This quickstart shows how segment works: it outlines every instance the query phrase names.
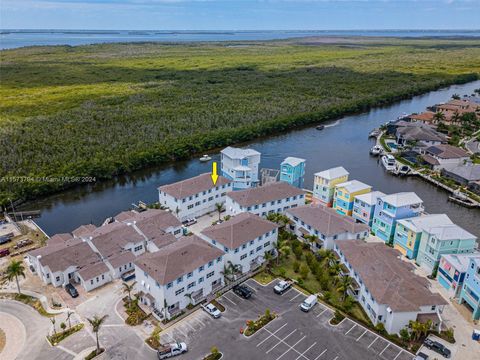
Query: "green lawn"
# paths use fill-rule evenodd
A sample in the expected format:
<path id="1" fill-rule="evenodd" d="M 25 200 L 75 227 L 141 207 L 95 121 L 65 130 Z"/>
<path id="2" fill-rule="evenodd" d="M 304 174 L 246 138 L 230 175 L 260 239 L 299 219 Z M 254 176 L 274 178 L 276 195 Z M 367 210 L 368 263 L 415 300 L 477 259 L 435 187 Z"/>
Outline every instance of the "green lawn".
<path id="1" fill-rule="evenodd" d="M 480 72 L 480 44 L 477 40 L 347 39 L 336 44 L 306 43 L 300 40 L 243 43 L 243 47 L 232 47 L 230 43 L 162 44 L 100 44 L 88 46 L 34 47 L 0 51 L 1 71 L 0 100 L 0 205 L 9 198 L 30 198 L 89 180 L 81 177 L 109 178 L 116 174 L 191 156 L 197 153 L 304 125 L 316 123 L 350 112 L 360 111 L 450 84 L 475 80 Z M 10 178 L 15 176 L 29 176 L 26 182 Z"/>

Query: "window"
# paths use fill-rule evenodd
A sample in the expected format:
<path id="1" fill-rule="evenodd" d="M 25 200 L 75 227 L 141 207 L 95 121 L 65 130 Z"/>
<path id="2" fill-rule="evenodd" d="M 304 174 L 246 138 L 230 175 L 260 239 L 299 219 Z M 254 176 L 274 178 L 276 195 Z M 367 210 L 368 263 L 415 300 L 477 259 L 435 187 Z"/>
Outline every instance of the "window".
<path id="1" fill-rule="evenodd" d="M 247 254 L 243 254 L 242 256 L 241 254 L 240 260 L 244 260 L 247 256 Z"/>
<path id="2" fill-rule="evenodd" d="M 250 243 L 250 245 L 253 245 L 254 244 L 254 240 L 251 240 Z"/>
<path id="3" fill-rule="evenodd" d="M 187 199 L 192 200 L 193 198 L 193 196 L 189 196 L 189 198 Z"/>
<path id="4" fill-rule="evenodd" d="M 249 254 L 252 255 L 254 254 L 254 250 L 251 250 Z"/>
<path id="5" fill-rule="evenodd" d="M 204 281 L 204 277 L 200 277 L 198 280 L 198 282 L 199 284 L 203 282 Z"/>
<path id="6" fill-rule="evenodd" d="M 267 241 L 264 245 L 264 247 L 268 247 L 270 245 L 270 241 Z"/>
<path id="7" fill-rule="evenodd" d="M 248 244 L 243 244 L 242 247 L 242 249 L 246 249 L 247 245 Z"/>
<path id="8" fill-rule="evenodd" d="M 257 253 L 258 252 L 262 250 L 262 246 L 258 246 L 256 249 Z"/>
<path id="9" fill-rule="evenodd" d="M 211 272 L 206 275 L 206 277 L 207 279 L 213 276 L 214 275 L 214 271 Z"/>
<path id="10" fill-rule="evenodd" d="M 213 245 L 216 245 L 216 240 L 213 240 L 211 241 Z"/>
<path id="11" fill-rule="evenodd" d="M 183 286 L 182 288 L 177 290 L 175 293 L 176 297 L 177 296 L 184 292 L 184 291 L 185 290 Z"/>
<path id="12" fill-rule="evenodd" d="M 190 205 L 189 206 L 188 204 L 187 209 L 191 209 L 195 206 L 192 204 Z"/>
<path id="13" fill-rule="evenodd" d="M 433 311 L 437 308 L 436 307 L 435 305 L 431 307 L 432 312 Z"/>
<path id="14" fill-rule="evenodd" d="M 193 272 L 191 272 L 187 274 L 187 278 L 191 278 L 193 276 Z"/>
<path id="15" fill-rule="evenodd" d="M 106 279 L 105 278 L 103 273 L 101 277 L 102 277 L 102 280 Z"/>
<path id="16" fill-rule="evenodd" d="M 196 281 L 192 282 L 187 285 L 187 289 L 190 289 L 195 286 L 196 282 L 194 282 Z"/>
<path id="17" fill-rule="evenodd" d="M 224 250 L 227 254 L 229 252 L 229 248 L 225 246 L 224 245 Z"/>
<path id="18" fill-rule="evenodd" d="M 91 286 L 92 285 L 93 285 L 94 282 L 92 278 L 90 281 Z"/>
<path id="19" fill-rule="evenodd" d="M 212 267 L 213 265 L 213 261 L 211 261 L 208 263 L 208 267 Z"/>
<path id="20" fill-rule="evenodd" d="M 198 201 L 195 203 L 195 206 L 199 206 L 201 203 L 202 202 Z"/>
<path id="21" fill-rule="evenodd" d="M 222 258 L 221 256 L 217 258 L 216 261 L 217 263 L 221 262 Z"/>
<path id="22" fill-rule="evenodd" d="M 138 251 L 143 249 L 143 245 L 140 245 L 134 248 L 134 252 Z"/>
<path id="23" fill-rule="evenodd" d="M 203 265 L 199 267 L 199 272 L 202 272 L 204 269 L 204 265 Z"/>
<path id="24" fill-rule="evenodd" d="M 168 289 L 172 287 L 173 287 L 173 282 L 171 282 L 167 284 L 167 289 Z"/>
<path id="25" fill-rule="evenodd" d="M 240 249 L 238 248 L 237 247 L 234 251 L 234 253 L 238 253 Z"/>
<path id="26" fill-rule="evenodd" d="M 208 200 L 208 201 L 212 201 L 214 198 L 213 197 L 209 197 Z"/>
<path id="27" fill-rule="evenodd" d="M 60 282 L 60 277 L 58 275 L 56 278 L 57 283 L 59 280 Z"/>
<path id="28" fill-rule="evenodd" d="M 183 280 L 183 276 L 180 277 L 176 280 L 177 284 L 181 283 Z"/>
<path id="29" fill-rule="evenodd" d="M 269 204 L 274 205 L 275 203 L 275 201 L 273 201 Z"/>
<path id="30" fill-rule="evenodd" d="M 156 286 L 159 287 L 160 287 L 160 285 L 157 281 L 156 283 Z"/>

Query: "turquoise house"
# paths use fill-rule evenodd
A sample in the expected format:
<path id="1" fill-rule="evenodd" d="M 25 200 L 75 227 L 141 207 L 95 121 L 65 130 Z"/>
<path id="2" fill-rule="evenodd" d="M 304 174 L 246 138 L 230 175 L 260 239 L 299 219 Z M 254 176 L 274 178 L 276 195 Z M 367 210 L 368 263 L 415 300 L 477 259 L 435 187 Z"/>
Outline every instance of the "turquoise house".
<path id="1" fill-rule="evenodd" d="M 402 192 L 378 198 L 375 208 L 375 212 L 372 227 L 372 232 L 381 239 L 387 243 L 393 242 L 396 225 L 398 220 L 418 216 L 423 212 L 423 201 L 413 192 Z"/>
<path id="2" fill-rule="evenodd" d="M 480 253 L 473 253 L 471 254 L 452 254 L 442 255 L 440 261 L 437 274 L 437 280 L 442 287 L 446 289 L 450 297 L 459 298 L 469 265 L 470 259 L 475 257 L 480 260 Z"/>
<path id="3" fill-rule="evenodd" d="M 476 237 L 456 224 L 451 223 L 451 220 L 450 223 L 445 223 L 423 228 L 418 253 L 416 260 L 416 263 L 428 271 L 432 271 L 439 262 L 441 255 L 448 254 L 464 254 L 473 253 L 476 248 Z"/>
<path id="4" fill-rule="evenodd" d="M 306 160 L 304 159 L 293 157 L 288 157 L 283 160 L 281 164 L 280 175 L 280 181 L 286 182 L 293 186 L 297 187 L 301 189 L 303 188 L 304 181 L 305 169 Z"/>
<path id="5" fill-rule="evenodd" d="M 472 320 L 480 320 L 480 258 L 476 257 L 472 257 L 469 262 L 468 269 L 465 278 L 461 293 L 460 292 L 459 303 L 464 304 L 472 313 Z"/>

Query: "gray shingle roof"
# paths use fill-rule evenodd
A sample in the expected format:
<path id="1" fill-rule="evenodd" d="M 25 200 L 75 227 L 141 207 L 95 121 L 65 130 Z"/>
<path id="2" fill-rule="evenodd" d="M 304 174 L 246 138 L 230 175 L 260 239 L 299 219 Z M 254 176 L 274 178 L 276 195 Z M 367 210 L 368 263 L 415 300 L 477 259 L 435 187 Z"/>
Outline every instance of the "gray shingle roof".
<path id="1" fill-rule="evenodd" d="M 249 206 L 262 204 L 268 202 L 304 194 L 304 191 L 298 188 L 283 182 L 277 182 L 258 187 L 249 189 L 230 192 L 226 195 L 242 206 Z"/>
<path id="2" fill-rule="evenodd" d="M 230 183 L 231 181 L 220 175 L 215 185 L 213 184 L 210 173 L 205 173 L 182 181 L 166 185 L 163 185 L 158 188 L 159 190 L 164 192 L 177 199 L 182 199 L 210 189 Z"/>

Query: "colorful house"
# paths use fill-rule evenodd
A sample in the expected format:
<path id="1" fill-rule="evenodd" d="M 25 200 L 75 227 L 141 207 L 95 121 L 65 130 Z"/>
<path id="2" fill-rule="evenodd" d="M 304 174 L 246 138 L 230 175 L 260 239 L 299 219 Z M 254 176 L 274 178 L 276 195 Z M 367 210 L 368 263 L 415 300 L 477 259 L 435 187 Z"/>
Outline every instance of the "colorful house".
<path id="1" fill-rule="evenodd" d="M 354 202 L 353 208 L 352 217 L 358 221 L 364 223 L 371 227 L 373 220 L 375 206 L 379 197 L 385 196 L 385 194 L 379 191 L 374 191 L 372 192 L 356 196 Z"/>
<path id="2" fill-rule="evenodd" d="M 299 188 L 303 188 L 305 169 L 306 160 L 304 159 L 293 157 L 288 157 L 281 162 L 280 181 L 286 182 L 290 184 Z"/>
<path id="3" fill-rule="evenodd" d="M 258 151 L 251 149 L 244 149 L 231 147 L 227 147 L 221 151 L 221 175 L 233 182 L 233 190 L 245 189 L 257 186 L 259 182 L 259 166 L 261 155 Z"/>
<path id="4" fill-rule="evenodd" d="M 405 256 L 410 259 L 416 259 L 418 254 L 419 247 L 423 229 L 439 224 L 452 223 L 446 214 L 431 214 L 398 220 L 393 241 L 394 248 L 400 251 Z"/>
<path id="5" fill-rule="evenodd" d="M 314 178 L 313 195 L 312 202 L 315 204 L 320 204 L 325 206 L 332 207 L 335 188 L 335 185 L 346 182 L 348 180 L 349 172 L 342 167 L 336 167 L 330 169 L 319 172 L 314 174 Z"/>
<path id="6" fill-rule="evenodd" d="M 397 220 L 418 216 L 423 212 L 423 201 L 413 192 L 402 192 L 378 198 L 375 208 L 375 213 L 372 226 L 372 232 L 377 236 L 387 243 L 389 243 L 393 241 Z"/>
<path id="7" fill-rule="evenodd" d="M 460 294 L 459 301 L 460 304 L 465 304 L 472 312 L 472 320 L 480 320 L 480 258 L 473 257 L 469 259 L 469 263 L 463 286 Z"/>
<path id="8" fill-rule="evenodd" d="M 437 276 L 437 280 L 448 292 L 451 297 L 457 298 L 460 294 L 467 271 L 469 263 L 471 258 L 475 258 L 480 259 L 480 253 L 474 253 L 472 254 L 449 254 L 441 256 Z"/>
<path id="9" fill-rule="evenodd" d="M 371 192 L 372 187 L 357 180 L 353 180 L 342 183 L 336 185 L 335 187 L 333 207 L 339 214 L 344 215 L 351 216 L 353 211 L 353 206 L 355 197 L 359 195 L 365 194 Z"/>
<path id="10" fill-rule="evenodd" d="M 451 223 L 441 224 L 423 228 L 416 263 L 431 272 L 439 262 L 441 255 L 446 254 L 464 254 L 473 253 L 476 248 L 476 237 L 467 231 L 455 224 Z"/>

